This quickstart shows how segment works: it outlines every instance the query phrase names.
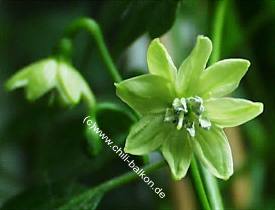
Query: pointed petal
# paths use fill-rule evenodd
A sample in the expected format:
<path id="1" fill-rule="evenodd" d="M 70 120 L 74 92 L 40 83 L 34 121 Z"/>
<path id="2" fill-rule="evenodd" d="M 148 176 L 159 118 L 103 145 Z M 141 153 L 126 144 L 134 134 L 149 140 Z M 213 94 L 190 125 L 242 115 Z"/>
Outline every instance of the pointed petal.
<path id="1" fill-rule="evenodd" d="M 226 98 L 213 98 L 206 100 L 204 104 L 206 109 L 207 117 L 213 122 L 217 125 L 221 127 L 232 127 L 240 125 L 254 118 L 260 114 L 263 110 L 263 104 L 259 102 L 252 102 L 248 100 L 243 99 L 239 99 L 224 97 Z"/>
<path id="2" fill-rule="evenodd" d="M 230 93 L 235 90 L 238 86 L 240 81 L 247 71 L 250 64 L 248 60 L 240 59 L 225 59 L 214 64 L 207 68 L 201 75 L 199 82 L 197 95 L 201 96 L 205 98 L 212 97 L 220 97 Z"/>
<path id="3" fill-rule="evenodd" d="M 59 82 L 57 87 L 61 96 L 64 101 L 70 104 L 76 104 L 80 101 L 81 97 L 82 96 L 84 96 L 87 100 L 87 98 L 91 99 L 92 98 L 90 89 L 86 81 L 85 80 L 78 71 L 71 66 L 65 63 L 61 62 L 60 61 L 58 68 L 58 80 Z"/>
<path id="4" fill-rule="evenodd" d="M 206 37 L 202 36 L 198 36 L 195 47 L 194 48 L 189 56 L 184 60 L 179 69 L 179 71 L 177 77 L 177 92 L 181 95 L 186 95 L 186 93 L 189 97 L 193 92 L 193 88 L 196 88 L 196 84 L 199 77 L 203 70 L 204 70 L 212 50 L 212 44 L 210 40 Z"/>
<path id="5" fill-rule="evenodd" d="M 230 146 L 226 137 L 222 129 L 212 125 L 209 131 L 198 127 L 196 129 L 196 135 L 193 142 L 194 144 L 194 149 L 196 154 L 204 166 L 215 176 L 222 179 L 228 179 L 233 173 L 233 163 L 231 151 Z"/>
<path id="6" fill-rule="evenodd" d="M 176 68 L 169 54 L 164 46 L 157 37 L 151 43 L 148 49 L 147 55 L 147 59 L 149 71 L 152 74 L 160 76 L 170 81 L 174 81 L 176 73 Z"/>
<path id="7" fill-rule="evenodd" d="M 7 90 L 12 90 L 18 88 L 26 86 L 26 95 L 28 100 L 35 100 L 40 97 L 51 89 L 55 86 L 55 81 L 57 62 L 53 59 L 45 59 L 40 61 L 39 61 L 32 64 L 24 68 L 17 73 L 11 78 L 7 81 L 6 86 Z"/>
<path id="8" fill-rule="evenodd" d="M 132 128 L 126 140 L 126 144 L 124 150 L 125 152 L 136 155 L 141 155 L 146 154 L 152 151 L 157 149 L 163 142 L 167 136 L 167 131 L 168 133 L 170 127 L 166 126 L 170 124 L 164 122 L 164 115 L 162 114 L 158 114 L 156 115 L 150 115 L 142 117 L 140 121 L 137 122 Z"/>
<path id="9" fill-rule="evenodd" d="M 162 147 L 162 153 L 164 157 L 168 163 L 172 173 L 173 177 L 177 180 L 183 178 L 186 174 L 189 167 L 192 156 L 192 146 L 189 138 L 187 133 L 184 129 L 178 130 L 175 129 L 173 125 L 172 125 L 167 137 Z"/>
<path id="10" fill-rule="evenodd" d="M 162 77 L 155 75 L 148 74 L 144 75 L 125 80 L 115 85 L 116 85 L 116 94 L 126 103 L 135 110 L 141 114 L 156 113 L 165 111 L 167 107 L 171 106 L 173 98 L 173 93 L 171 90 L 171 86 L 170 82 Z"/>

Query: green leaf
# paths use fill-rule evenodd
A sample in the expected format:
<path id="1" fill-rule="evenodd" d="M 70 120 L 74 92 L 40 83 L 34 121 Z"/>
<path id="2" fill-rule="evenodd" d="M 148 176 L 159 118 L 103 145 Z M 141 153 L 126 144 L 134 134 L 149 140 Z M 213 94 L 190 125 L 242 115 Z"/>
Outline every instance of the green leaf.
<path id="1" fill-rule="evenodd" d="M 104 191 L 101 190 L 99 186 L 98 188 L 94 188 L 87 191 L 79 195 L 74 197 L 68 202 L 64 205 L 57 209 L 60 210 L 71 210 L 75 209 L 88 210 L 94 210 L 96 209 L 104 194 Z"/>
<path id="2" fill-rule="evenodd" d="M 227 180 L 233 173 L 233 163 L 231 151 L 227 138 L 222 129 L 212 125 L 210 130 L 206 130 L 199 127 L 196 128 L 196 135 L 193 142 L 195 154 L 196 154 L 204 166 L 215 176 L 219 178 Z"/>
<path id="3" fill-rule="evenodd" d="M 201 75 L 199 82 L 197 94 L 198 95 L 205 98 L 212 97 L 220 97 L 230 93 L 235 90 L 238 86 L 240 81 L 247 71 L 250 64 L 248 60 L 240 59 L 225 59 L 214 64 L 207 68 Z"/>
<path id="4" fill-rule="evenodd" d="M 169 106 L 171 105 L 173 98 L 173 93 L 171 90 L 171 85 L 168 80 L 167 80 L 162 77 L 155 75 L 148 74 L 128 79 L 116 84 L 116 94 L 126 103 L 132 108 L 136 111 L 141 114 L 157 113 L 162 112 Z"/>
<path id="5" fill-rule="evenodd" d="M 6 82 L 6 88 L 10 91 L 15 89 L 18 88 L 26 86 L 26 95 L 27 99 L 31 101 L 35 100 L 43 95 L 50 90 L 55 86 L 56 68 L 58 64 L 57 63 L 55 59 L 49 58 L 51 59 L 45 59 L 34 63 L 20 70 Z"/>
<path id="6" fill-rule="evenodd" d="M 1 206 L 1 210 L 19 209 L 38 210 L 44 210 L 55 209 L 61 205 L 66 202 L 72 197 L 77 195 L 85 190 L 83 186 L 76 183 L 71 180 L 66 180 L 65 182 L 57 183 L 58 182 L 52 183 L 42 184 L 38 186 L 34 186 L 23 191 L 10 199 Z"/>
<path id="7" fill-rule="evenodd" d="M 248 100 L 242 99 L 229 98 L 225 97 L 226 98 L 213 98 L 206 100 L 204 104 L 206 109 L 207 115 L 211 122 L 213 122 L 217 125 L 221 127 L 232 127 L 240 125 L 254 118 L 263 112 L 263 104 L 259 102 L 252 102 Z"/>
<path id="8" fill-rule="evenodd" d="M 151 43 L 148 49 L 147 55 L 147 59 L 149 71 L 152 74 L 158 75 L 163 77 L 170 81 L 174 81 L 177 70 L 169 54 L 166 49 L 163 45 L 158 38 L 155 38 Z"/>
<path id="9" fill-rule="evenodd" d="M 162 147 L 162 153 L 164 157 L 168 163 L 172 172 L 174 179 L 179 180 L 185 176 L 189 167 L 191 161 L 192 155 L 192 147 L 191 142 L 186 131 L 184 129 L 178 130 L 175 129 L 173 125 L 171 125 L 170 130 L 171 131 L 167 132 L 167 136 L 164 143 Z"/>
<path id="10" fill-rule="evenodd" d="M 209 38 L 202 36 L 198 36 L 195 47 L 194 48 L 191 53 L 183 62 L 180 67 L 178 72 L 176 84 L 177 88 L 177 93 L 182 96 L 191 96 L 197 87 L 197 81 L 200 76 L 206 65 L 212 49 L 212 44 Z"/>
<path id="11" fill-rule="evenodd" d="M 164 116 L 163 114 L 160 114 L 156 115 L 150 115 L 142 117 L 141 120 L 136 123 L 132 128 L 126 140 L 126 144 L 124 150 L 125 152 L 136 155 L 142 155 L 147 154 L 152 151 L 158 149 L 159 147 L 163 142 L 167 136 L 167 132 L 169 132 L 170 127 L 167 126 L 168 124 L 164 122 Z"/>
<path id="12" fill-rule="evenodd" d="M 112 43 L 112 48 L 116 58 L 118 57 L 124 49 L 130 45 L 134 41 L 143 34 L 147 33 L 153 38 L 159 37 L 163 34 L 170 29 L 174 22 L 176 16 L 176 12 L 180 1 L 176 0 L 144 1 L 141 3 L 135 0 L 129 0 L 127 1 L 122 1 L 118 4 L 116 1 L 112 1 L 102 2 L 102 9 L 98 12 L 100 13 L 99 24 L 103 26 L 104 34 L 113 34 L 109 38 L 109 43 Z"/>

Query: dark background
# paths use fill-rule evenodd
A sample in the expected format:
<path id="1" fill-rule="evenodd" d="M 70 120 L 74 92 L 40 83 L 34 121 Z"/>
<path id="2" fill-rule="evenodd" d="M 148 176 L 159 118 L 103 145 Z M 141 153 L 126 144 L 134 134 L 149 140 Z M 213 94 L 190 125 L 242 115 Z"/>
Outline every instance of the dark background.
<path id="1" fill-rule="evenodd" d="M 104 181 L 129 170 L 125 164 L 106 147 L 96 157 L 90 156 L 82 120 L 86 113 L 83 105 L 65 109 L 61 107 L 48 105 L 48 95 L 31 104 L 26 100 L 22 91 L 6 93 L 3 84 L 13 73 L 32 62 L 51 55 L 53 48 L 60 39 L 66 26 L 75 19 L 82 16 L 88 16 L 97 20 L 102 29 L 112 56 L 124 79 L 147 71 L 145 56 L 148 44 L 151 38 L 164 35 L 162 39 L 178 66 L 191 49 L 198 34 L 203 34 L 211 38 L 216 1 L 196 0 L 168 1 L 138 0 L 80 1 L 7 1 L 0 1 L 0 176 L 0 205 L 4 209 L 32 210 L 55 209 L 78 194 Z M 262 115 L 246 125 L 227 131 L 233 151 L 235 167 L 235 174 L 228 182 L 219 181 L 226 209 L 275 209 L 275 172 L 274 167 L 275 131 L 274 127 L 275 115 L 275 37 L 275 1 L 269 0 L 247 1 L 238 1 L 230 0 L 227 6 L 221 45 L 221 58 L 239 57 L 249 59 L 252 65 L 235 95 L 264 103 L 265 109 Z M 159 186 L 163 186 L 166 195 L 166 199 L 160 199 L 140 180 L 115 190 L 104 196 L 98 208 L 104 210 L 115 209 L 126 210 L 147 209 L 165 210 L 172 209 L 196 209 L 196 200 L 188 177 L 182 181 L 177 183 L 171 180 L 169 171 L 165 169 L 149 175 Z M 99 101 L 110 101 L 122 104 L 116 97 L 113 82 L 108 75 L 96 48 L 85 32 L 77 34 L 74 44 L 74 64 L 88 82 Z M 124 138 L 127 134 L 131 121 L 121 113 L 106 112 L 99 116 L 101 129 L 108 133 L 113 140 L 123 145 Z M 143 161 L 137 157 L 137 161 L 141 166 Z M 158 154 L 153 154 L 151 158 L 158 158 Z"/>

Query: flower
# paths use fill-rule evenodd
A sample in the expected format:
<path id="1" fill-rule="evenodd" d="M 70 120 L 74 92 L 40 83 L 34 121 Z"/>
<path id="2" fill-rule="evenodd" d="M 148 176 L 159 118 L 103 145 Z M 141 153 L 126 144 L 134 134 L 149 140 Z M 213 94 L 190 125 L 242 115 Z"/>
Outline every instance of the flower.
<path id="1" fill-rule="evenodd" d="M 6 88 L 10 91 L 21 87 L 25 87 L 25 91 L 27 99 L 31 101 L 34 101 L 55 88 L 59 94 L 59 98 L 62 103 L 66 105 L 73 105 L 78 104 L 82 97 L 87 103 L 91 104 L 94 100 L 92 93 L 88 85 L 84 79 L 77 70 L 72 67 L 69 63 L 62 59 L 58 59 L 54 57 L 49 57 L 51 58 L 44 59 L 27 66 L 18 72 L 9 79 L 6 83 Z"/>
<path id="2" fill-rule="evenodd" d="M 215 176 L 222 179 L 228 179 L 233 173 L 233 164 L 231 150 L 223 128 L 237 126 L 246 122 L 258 116 L 263 110 L 263 104 L 258 102 L 252 102 L 248 100 L 228 97 L 223 97 L 236 89 L 241 79 L 247 71 L 250 64 L 249 61 L 242 59 L 228 59 L 222 60 L 210 66 L 205 69 L 207 62 L 212 50 L 212 44 L 209 38 L 202 36 L 198 36 L 195 46 L 191 53 L 182 63 L 178 71 L 164 46 L 160 43 L 159 39 L 154 39 L 150 44 L 147 55 L 149 74 L 139 76 L 125 80 L 115 85 L 117 94 L 122 100 L 141 115 L 141 119 L 133 126 L 126 140 L 125 152 L 136 155 L 144 155 L 159 148 L 170 167 L 173 177 L 178 180 L 185 176 L 189 167 L 193 153 L 198 158 L 204 167 L 205 167 Z"/>

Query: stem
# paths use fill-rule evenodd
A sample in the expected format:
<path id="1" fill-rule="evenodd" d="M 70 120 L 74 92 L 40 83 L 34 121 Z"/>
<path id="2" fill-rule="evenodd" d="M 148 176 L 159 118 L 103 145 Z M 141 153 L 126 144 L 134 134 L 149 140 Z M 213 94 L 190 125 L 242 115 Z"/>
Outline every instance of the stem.
<path id="1" fill-rule="evenodd" d="M 91 37 L 95 42 L 96 43 L 101 56 L 106 66 L 109 73 L 115 82 L 119 82 L 121 81 L 121 77 L 111 57 L 107 48 L 103 37 L 102 32 L 98 24 L 93 19 L 87 18 L 84 17 L 76 20 L 70 25 L 69 26 L 65 32 L 65 34 L 68 38 L 73 39 L 76 33 L 83 29 L 88 32 Z"/>
<path id="2" fill-rule="evenodd" d="M 221 46 L 222 31 L 223 31 L 224 18 L 227 4 L 227 0 L 219 0 L 221 1 L 217 1 L 216 12 L 215 10 L 214 20 L 212 37 L 213 43 L 213 50 L 212 55 L 210 59 L 210 64 L 212 64 L 218 61 L 220 56 Z"/>
<path id="3" fill-rule="evenodd" d="M 106 110 L 110 110 L 119 112 L 123 113 L 129 117 L 133 122 L 136 122 L 139 118 L 131 111 L 126 108 L 114 103 L 110 102 L 101 102 L 103 103 L 98 103 L 97 107 L 96 112 L 99 113 Z"/>
<path id="4" fill-rule="evenodd" d="M 132 171 L 133 172 L 129 172 L 117 177 L 103 183 L 84 192 L 70 200 L 64 205 L 57 209 L 61 210 L 82 209 L 94 209 L 96 208 L 104 193 L 105 193 L 115 188 L 128 183 L 138 178 L 139 177 L 136 173 Z M 147 174 L 148 174 L 162 167 L 165 163 L 164 161 L 160 161 L 160 162 L 149 165 L 143 168 L 143 171 Z"/>
<path id="5" fill-rule="evenodd" d="M 204 210 L 211 210 L 207 197 L 203 184 L 200 174 L 199 169 L 195 158 L 194 156 L 191 162 L 191 171 L 193 183 L 195 187 L 197 195 L 199 198 L 201 205 Z"/>
<path id="6" fill-rule="evenodd" d="M 218 185 L 216 178 L 211 175 L 206 169 L 202 168 L 203 173 L 204 177 L 204 181 L 206 184 L 206 186 L 207 192 L 209 196 L 209 200 L 213 210 L 222 210 L 224 209 L 223 204 Z"/>
<path id="7" fill-rule="evenodd" d="M 72 47 L 72 40 L 67 37 L 65 37 L 61 39 L 58 44 L 53 50 L 54 54 L 54 56 L 60 60 L 64 60 L 69 63 L 71 63 Z M 94 109 L 96 106 L 96 100 L 94 95 L 92 91 L 89 91 L 89 94 L 83 94 L 83 97 L 89 111 Z"/>
<path id="8" fill-rule="evenodd" d="M 216 62 L 220 59 L 221 49 L 221 41 L 223 29 L 225 13 L 227 5 L 227 0 L 222 0 L 217 2 L 216 10 L 215 12 L 213 26 L 212 41 L 213 39 L 213 51 L 212 55 L 210 59 L 210 65 L 215 63 Z M 206 186 L 207 192 L 209 196 L 208 197 L 211 204 L 212 209 L 217 210 L 222 210 L 224 209 L 222 199 L 216 178 L 214 177 L 210 174 L 206 170 L 202 168 L 203 173 L 204 177 L 204 181 Z"/>
<path id="9" fill-rule="evenodd" d="M 139 177 L 136 173 L 132 171 L 112 179 L 104 183 L 99 186 L 103 191 L 108 191 L 120 186 L 124 185 L 132 181 L 137 179 Z M 143 168 L 143 169 L 147 175 L 148 174 L 164 166 L 165 165 L 165 161 L 163 159 L 162 161 L 149 165 Z"/>

